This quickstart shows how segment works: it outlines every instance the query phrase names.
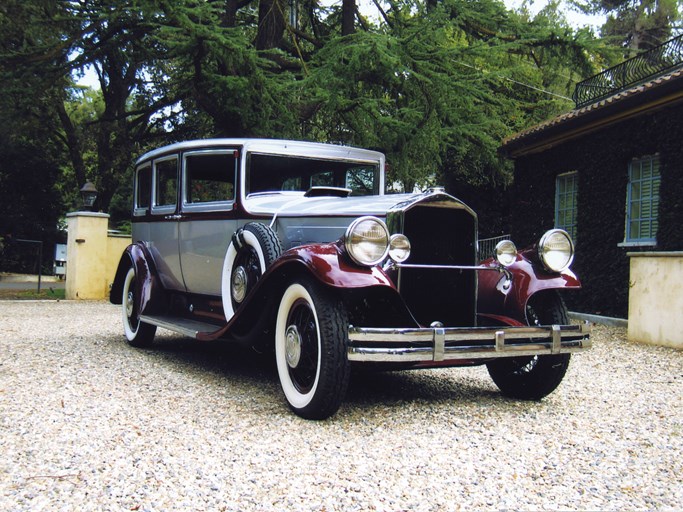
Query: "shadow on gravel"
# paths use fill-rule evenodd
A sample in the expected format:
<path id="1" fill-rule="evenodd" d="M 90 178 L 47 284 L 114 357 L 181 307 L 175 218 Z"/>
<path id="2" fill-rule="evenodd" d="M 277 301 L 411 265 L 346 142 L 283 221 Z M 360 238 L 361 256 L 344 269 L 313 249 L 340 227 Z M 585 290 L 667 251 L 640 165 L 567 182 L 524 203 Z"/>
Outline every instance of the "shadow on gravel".
<path id="1" fill-rule="evenodd" d="M 444 402 L 460 404 L 497 402 L 506 400 L 489 383 L 485 368 L 476 370 L 477 375 L 473 377 L 471 369 L 463 369 L 463 373 L 459 375 L 459 369 L 445 370 L 368 371 L 364 369 L 353 369 L 344 405 L 347 410 L 359 407 L 365 411 L 375 409 L 420 403 L 428 405 Z M 147 357 L 167 362 L 181 367 L 181 371 L 189 371 L 205 376 L 212 375 L 217 378 L 227 380 L 242 387 L 253 388 L 254 395 L 272 394 L 273 404 L 284 400 L 281 395 L 274 354 L 270 352 L 260 354 L 251 349 L 232 343 L 211 342 L 202 343 L 192 339 L 174 336 L 160 338 L 151 349 L 126 348 L 140 353 Z"/>
<path id="2" fill-rule="evenodd" d="M 500 394 L 488 387 L 485 372 L 482 368 L 482 378 L 476 378 L 458 374 L 458 369 L 446 371 L 440 370 L 423 369 L 385 372 L 357 372 L 353 374 L 346 400 L 349 405 L 357 404 L 366 406 L 377 403 L 437 402 L 442 401 L 465 403 L 480 401 L 484 399 L 501 399 Z"/>
<path id="3" fill-rule="evenodd" d="M 175 336 L 160 338 L 150 349 L 136 349 L 130 346 L 130 350 L 141 350 L 147 353 L 152 357 L 159 357 L 168 361 L 189 367 L 196 371 L 211 373 L 219 377 L 228 377 L 232 380 L 239 379 L 277 384 L 277 378 L 274 357 L 269 354 L 260 354 L 249 348 L 231 342 L 199 342 L 193 339 Z"/>

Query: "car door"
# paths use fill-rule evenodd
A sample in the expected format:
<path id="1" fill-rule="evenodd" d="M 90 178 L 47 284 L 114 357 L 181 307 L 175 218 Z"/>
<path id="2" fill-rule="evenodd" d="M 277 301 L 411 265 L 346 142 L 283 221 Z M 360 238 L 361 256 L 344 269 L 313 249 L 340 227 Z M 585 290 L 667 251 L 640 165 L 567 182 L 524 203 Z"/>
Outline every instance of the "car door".
<path id="1" fill-rule="evenodd" d="M 223 263 L 230 240 L 237 227 L 237 218 L 235 208 L 236 181 L 239 158 L 239 151 L 229 148 L 212 149 L 184 152 L 182 160 L 182 219 L 179 224 L 180 261 L 183 273 L 183 278 L 188 292 L 202 295 L 221 296 L 221 278 Z"/>
<path id="2" fill-rule="evenodd" d="M 165 289 L 185 291 L 180 262 L 179 249 L 178 222 L 180 218 L 178 211 L 178 191 L 179 157 L 176 153 L 155 159 L 152 164 L 152 192 L 151 221 L 149 225 L 149 234 L 150 248 L 162 283 Z"/>

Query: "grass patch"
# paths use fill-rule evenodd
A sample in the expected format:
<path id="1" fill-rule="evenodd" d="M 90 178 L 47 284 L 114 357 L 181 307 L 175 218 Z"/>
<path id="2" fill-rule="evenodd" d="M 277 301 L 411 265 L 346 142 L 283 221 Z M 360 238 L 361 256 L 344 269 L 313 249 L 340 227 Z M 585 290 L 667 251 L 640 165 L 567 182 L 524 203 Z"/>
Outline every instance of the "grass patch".
<path id="1" fill-rule="evenodd" d="M 41 291 L 39 293 L 36 289 L 32 290 L 0 290 L 0 300 L 63 300 L 65 297 L 65 289 L 52 289 L 49 287 L 41 287 Z"/>

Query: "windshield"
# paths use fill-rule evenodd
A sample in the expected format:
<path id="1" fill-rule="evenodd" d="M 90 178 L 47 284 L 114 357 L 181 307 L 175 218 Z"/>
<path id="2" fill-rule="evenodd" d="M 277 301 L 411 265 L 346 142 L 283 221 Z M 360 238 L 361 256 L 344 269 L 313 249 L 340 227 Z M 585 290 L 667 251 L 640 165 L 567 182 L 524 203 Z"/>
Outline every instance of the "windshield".
<path id="1" fill-rule="evenodd" d="M 265 155 L 252 153 L 248 162 L 246 189 L 246 195 L 262 192 L 279 191 L 306 191 L 313 187 L 335 187 L 351 189 L 353 196 L 372 195 L 379 195 L 379 164 L 375 163 L 317 159 L 280 155 Z"/>

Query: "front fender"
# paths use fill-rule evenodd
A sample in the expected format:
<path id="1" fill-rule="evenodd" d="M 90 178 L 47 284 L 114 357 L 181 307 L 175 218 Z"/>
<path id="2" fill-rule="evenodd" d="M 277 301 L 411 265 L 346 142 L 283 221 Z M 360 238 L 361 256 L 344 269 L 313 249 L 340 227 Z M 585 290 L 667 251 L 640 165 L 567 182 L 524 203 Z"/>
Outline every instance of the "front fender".
<path id="1" fill-rule="evenodd" d="M 344 297 L 350 298 L 357 289 L 365 297 L 373 298 L 377 294 L 384 294 L 398 298 L 398 293 L 393 283 L 384 271 L 380 267 L 363 268 L 349 262 L 338 245 L 333 243 L 303 245 L 287 250 L 270 266 L 256 284 L 240 308 L 224 327 L 210 335 L 204 335 L 199 338 L 205 340 L 218 338 L 232 331 L 247 331 L 260 320 L 264 318 L 264 310 L 277 307 L 279 299 L 287 284 L 300 275 L 310 275 L 326 286 L 342 290 Z M 377 292 L 375 294 L 363 289 L 372 288 Z M 355 304 L 359 300 L 350 300 Z"/>
<path id="2" fill-rule="evenodd" d="M 131 267 L 135 268 L 136 280 L 139 284 L 136 288 L 141 313 L 152 313 L 159 312 L 163 302 L 161 285 L 151 255 L 144 243 L 138 242 L 127 246 L 120 260 L 110 292 L 110 302 L 114 304 L 121 304 L 125 277 Z"/>
<path id="3" fill-rule="evenodd" d="M 323 284 L 337 288 L 351 289 L 377 286 L 395 288 L 394 284 L 386 273 L 379 266 L 367 267 L 361 267 L 350 262 L 337 243 L 305 245 L 293 248 L 282 254 L 269 270 L 276 271 L 290 265 L 297 264 L 304 267 Z"/>
<path id="4" fill-rule="evenodd" d="M 560 273 L 549 273 L 522 255 L 518 255 L 517 260 L 508 269 L 512 277 L 511 284 L 509 290 L 504 290 L 503 284 L 507 277 L 502 273 L 493 271 L 478 271 L 478 313 L 482 316 L 491 318 L 502 317 L 512 318 L 526 324 L 526 306 L 531 296 L 544 290 L 557 289 L 576 289 L 581 288 L 581 283 L 575 274 L 568 269 Z M 497 265 L 494 260 L 487 260 L 482 264 L 493 268 Z"/>

